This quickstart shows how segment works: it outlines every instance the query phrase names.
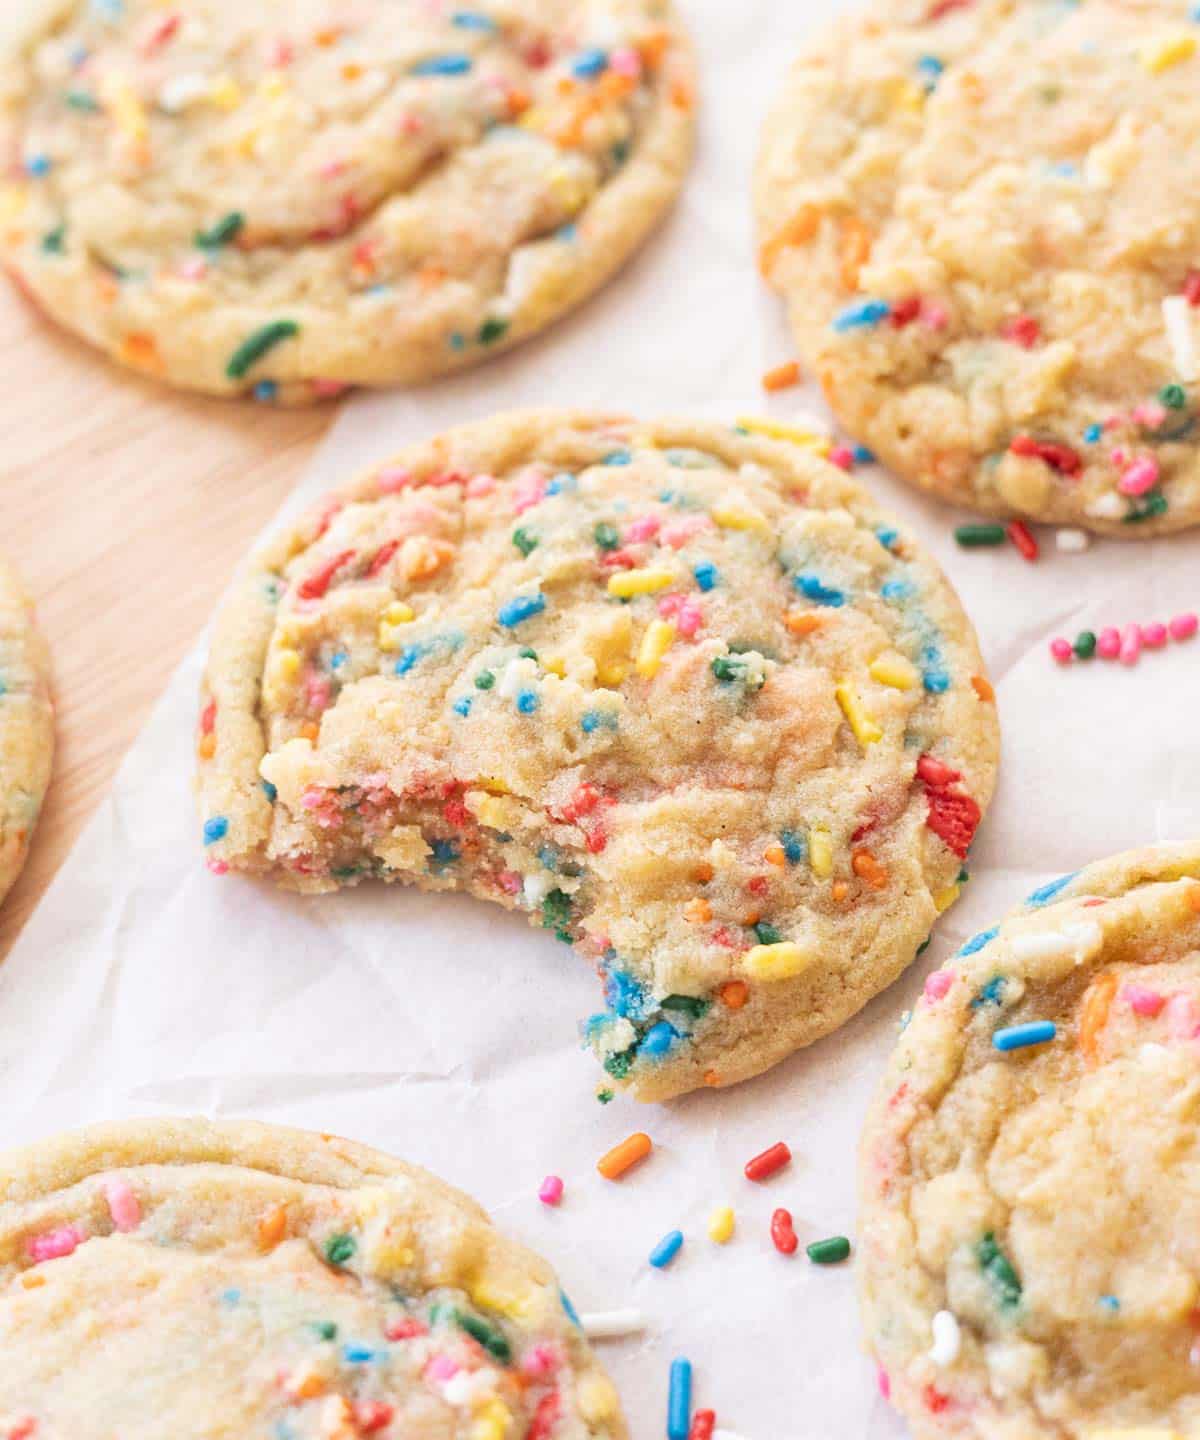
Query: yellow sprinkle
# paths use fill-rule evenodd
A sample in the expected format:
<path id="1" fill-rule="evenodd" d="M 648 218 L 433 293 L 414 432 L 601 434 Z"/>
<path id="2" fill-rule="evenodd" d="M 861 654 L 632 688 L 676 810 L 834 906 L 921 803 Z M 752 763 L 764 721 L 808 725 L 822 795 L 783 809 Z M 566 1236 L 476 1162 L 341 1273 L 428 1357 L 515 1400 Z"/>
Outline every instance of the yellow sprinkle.
<path id="1" fill-rule="evenodd" d="M 16 218 L 26 208 L 28 197 L 27 187 L 20 185 L 13 184 L 3 186 L 0 190 L 0 222 L 7 222 Z"/>
<path id="2" fill-rule="evenodd" d="M 628 571 L 621 571 L 611 576 L 608 583 L 608 593 L 616 597 L 628 598 L 657 592 L 670 586 L 676 578 L 673 571 L 658 569 L 637 569 Z"/>
<path id="3" fill-rule="evenodd" d="M 951 907 L 957 900 L 961 892 L 961 884 L 955 883 L 939 892 L 933 897 L 936 909 L 939 914 L 943 913 Z"/>
<path id="4" fill-rule="evenodd" d="M 289 83 L 284 75 L 277 71 L 272 71 L 262 79 L 259 85 L 259 93 L 266 98 L 278 98 L 287 92 L 289 88 Z"/>
<path id="5" fill-rule="evenodd" d="M 1143 66 L 1150 74 L 1157 74 L 1193 57 L 1197 48 L 1196 37 L 1183 32 L 1176 32 L 1151 38 L 1140 49 L 1140 58 Z"/>
<path id="6" fill-rule="evenodd" d="M 281 678 L 290 679 L 298 675 L 301 668 L 301 657 L 298 651 L 291 649 L 280 649 L 276 655 L 275 666 Z"/>
<path id="7" fill-rule="evenodd" d="M 856 738 L 864 748 L 883 739 L 883 732 L 863 707 L 857 693 L 849 683 L 843 682 L 836 687 L 835 696 Z"/>
<path id="8" fill-rule="evenodd" d="M 521 1319 L 530 1313 L 530 1297 L 518 1295 L 510 1291 L 490 1286 L 484 1280 L 475 1284 L 470 1291 L 472 1300 L 477 1307 L 500 1314 L 512 1319 Z"/>
<path id="9" fill-rule="evenodd" d="M 597 670 L 597 680 L 600 686 L 607 688 L 617 687 L 621 685 L 627 677 L 627 667 L 618 663 L 610 663 L 603 666 L 599 666 Z"/>
<path id="10" fill-rule="evenodd" d="M 478 783 L 480 787 L 493 795 L 507 795 L 511 793 L 510 787 L 499 777 L 486 776 L 480 778 Z"/>
<path id="11" fill-rule="evenodd" d="M 730 505 L 720 505 L 713 508 L 712 517 L 716 524 L 724 528 L 738 531 L 769 530 L 767 519 L 757 512 Z"/>
<path id="12" fill-rule="evenodd" d="M 870 665 L 869 672 L 873 679 L 884 685 L 901 690 L 912 690 L 920 679 L 914 666 L 902 656 L 891 654 L 878 656 Z"/>
<path id="13" fill-rule="evenodd" d="M 766 981 L 788 979 L 800 974 L 812 964 L 813 956 L 793 942 L 781 942 L 775 944 L 754 946 L 743 958 L 743 969 L 752 977 Z"/>
<path id="14" fill-rule="evenodd" d="M 547 672 L 555 675 L 560 678 L 564 678 L 566 674 L 566 662 L 562 657 L 556 656 L 545 659 L 542 663 L 542 668 Z"/>
<path id="15" fill-rule="evenodd" d="M 893 107 L 918 112 L 924 108 L 928 98 L 926 90 L 912 81 L 907 79 L 895 86 L 892 92 L 892 101 Z"/>
<path id="16" fill-rule="evenodd" d="M 740 429 L 769 438 L 786 441 L 811 450 L 822 456 L 828 455 L 832 448 L 832 442 L 828 436 L 816 431 L 763 418 L 739 417 L 736 423 Z"/>
<path id="17" fill-rule="evenodd" d="M 393 651 L 399 648 L 401 642 L 397 639 L 396 628 L 412 621 L 415 617 L 415 611 L 403 601 L 395 601 L 388 605 L 382 614 L 378 634 L 378 647 L 385 651 Z"/>
<path id="18" fill-rule="evenodd" d="M 714 1243 L 722 1245 L 727 1244 L 732 1237 L 735 1227 L 735 1215 L 733 1209 L 729 1207 L 722 1207 L 715 1210 L 709 1218 L 708 1227 L 708 1235 Z"/>
<path id="19" fill-rule="evenodd" d="M 833 872 L 833 852 L 831 835 L 825 829 L 813 828 L 808 836 L 810 865 L 814 874 L 819 878 L 828 878 Z"/>
<path id="20" fill-rule="evenodd" d="M 416 1255 L 410 1245 L 400 1240 L 384 1239 L 372 1250 L 372 1266 L 377 1273 L 388 1274 L 407 1269 L 415 1263 Z"/>
<path id="21" fill-rule="evenodd" d="M 676 628 L 673 622 L 655 619 L 647 628 L 643 636 L 636 663 L 638 674 L 645 678 L 654 678 L 660 670 L 663 658 L 673 643 L 676 635 Z"/>
<path id="22" fill-rule="evenodd" d="M 148 130 L 146 111 L 132 86 L 124 78 L 116 77 L 101 86 L 102 98 L 117 127 L 125 137 L 137 141 L 145 140 Z"/>
<path id="23" fill-rule="evenodd" d="M 509 814 L 509 809 L 503 798 L 490 796 L 479 803 L 477 810 L 477 817 L 480 824 L 487 828 L 503 832 L 505 827 L 505 822 Z"/>
<path id="24" fill-rule="evenodd" d="M 503 1440 L 512 1419 L 511 1413 L 500 1399 L 493 1398 L 482 1408 L 473 1421 L 469 1434 L 471 1440 Z"/>
<path id="25" fill-rule="evenodd" d="M 222 109 L 231 111 L 240 105 L 242 98 L 242 93 L 236 81 L 230 75 L 222 74 L 214 79 L 209 89 L 208 98 L 215 105 Z"/>
<path id="26" fill-rule="evenodd" d="M 585 1420 L 595 1423 L 608 1419 L 616 1413 L 618 1402 L 616 1392 L 611 1382 L 604 1376 L 597 1374 L 591 1374 L 585 1376 L 579 1383 L 577 1395 L 580 1410 Z"/>
<path id="27" fill-rule="evenodd" d="M 547 112 L 544 107 L 532 106 L 523 112 L 519 118 L 518 124 L 524 128 L 535 130 L 543 130 L 547 122 Z"/>

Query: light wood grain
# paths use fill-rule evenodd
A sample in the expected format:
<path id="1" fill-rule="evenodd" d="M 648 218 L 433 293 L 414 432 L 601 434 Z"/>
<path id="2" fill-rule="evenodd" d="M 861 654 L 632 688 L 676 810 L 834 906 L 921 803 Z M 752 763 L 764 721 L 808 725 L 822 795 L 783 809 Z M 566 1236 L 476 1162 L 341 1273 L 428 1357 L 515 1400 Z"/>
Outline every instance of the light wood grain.
<path id="1" fill-rule="evenodd" d="M 6 284 L 0 283 L 0 547 L 20 571 L 37 602 L 38 618 L 54 655 L 58 750 L 54 777 L 26 871 L 0 910 L 0 956 L 2 960 L 93 809 L 110 784 L 115 769 L 174 667 L 196 636 L 243 550 L 279 507 L 335 412 L 330 408 L 289 412 L 178 395 L 118 371 L 81 345 L 55 331 Z"/>

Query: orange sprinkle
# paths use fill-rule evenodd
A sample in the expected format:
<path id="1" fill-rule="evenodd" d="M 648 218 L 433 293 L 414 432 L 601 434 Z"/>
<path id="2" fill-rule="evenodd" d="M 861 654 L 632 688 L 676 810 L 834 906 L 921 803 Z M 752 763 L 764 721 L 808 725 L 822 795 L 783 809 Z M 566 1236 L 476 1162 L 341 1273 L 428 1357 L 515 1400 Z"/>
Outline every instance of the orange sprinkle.
<path id="1" fill-rule="evenodd" d="M 872 888 L 878 890 L 886 889 L 888 882 L 888 873 L 869 850 L 861 849 L 854 852 L 852 858 L 852 867 L 855 873 Z"/>
<path id="2" fill-rule="evenodd" d="M 212 759 L 215 753 L 216 745 L 216 738 L 214 733 L 211 732 L 201 737 L 198 746 L 198 753 L 200 758 L 206 760 Z"/>
<path id="3" fill-rule="evenodd" d="M 839 251 L 841 282 L 847 290 L 854 291 L 858 289 L 861 270 L 870 257 L 874 238 L 868 227 L 857 216 L 850 216 L 843 220 Z"/>
<path id="4" fill-rule="evenodd" d="M 824 622 L 821 616 L 811 612 L 797 611 L 789 611 L 785 616 L 785 625 L 792 634 L 803 636 L 810 635 L 820 628 Z"/>
<path id="5" fill-rule="evenodd" d="M 257 1226 L 257 1237 L 260 1250 L 271 1251 L 280 1244 L 286 1234 L 288 1223 L 288 1214 L 286 1206 L 279 1204 L 259 1219 Z"/>
<path id="6" fill-rule="evenodd" d="M 658 30 L 651 33 L 642 39 L 638 45 L 639 53 L 644 65 L 650 69 L 658 69 L 672 42 L 670 31 Z"/>
<path id="7" fill-rule="evenodd" d="M 703 897 L 693 897 L 684 908 L 684 916 L 690 923 L 697 924 L 706 923 L 712 919 L 712 909 L 708 900 Z"/>
<path id="8" fill-rule="evenodd" d="M 526 112 L 532 104 L 532 99 L 528 92 L 523 89 L 513 86 L 507 90 L 507 100 L 511 117 L 515 118 Z"/>
<path id="9" fill-rule="evenodd" d="M 786 865 L 787 860 L 786 853 L 780 844 L 772 844 L 765 849 L 763 857 L 766 862 L 774 866 L 781 868 Z"/>
<path id="10" fill-rule="evenodd" d="M 632 92 L 637 83 L 632 77 L 610 70 L 605 72 L 595 86 L 595 92 L 598 98 L 605 101 L 612 102 L 622 99 Z"/>
<path id="11" fill-rule="evenodd" d="M 840 903 L 844 902 L 849 893 L 849 885 L 844 881 L 838 881 L 833 884 L 832 889 L 832 896 L 835 902 Z"/>
<path id="12" fill-rule="evenodd" d="M 994 688 L 986 676 L 978 675 L 972 677 L 971 682 L 973 688 L 979 699 L 985 703 L 994 703 L 996 698 Z"/>
<path id="13" fill-rule="evenodd" d="M 1200 914 L 1200 883 L 1189 887 L 1186 893 L 1187 902 L 1193 911 Z"/>
<path id="14" fill-rule="evenodd" d="M 711 864 L 707 862 L 700 862 L 694 867 L 692 872 L 694 880 L 700 884 L 707 884 L 712 880 L 714 872 Z"/>
<path id="15" fill-rule="evenodd" d="M 348 81 L 352 81 L 362 77 L 364 71 L 362 65 L 356 62 L 347 62 L 342 67 L 341 73 L 343 78 Z"/>
<path id="16" fill-rule="evenodd" d="M 622 1177 L 626 1172 L 649 1156 L 653 1148 L 653 1144 L 649 1136 L 641 1132 L 636 1132 L 604 1155 L 597 1163 L 597 1169 L 603 1178 L 614 1181 Z"/>
<path id="17" fill-rule="evenodd" d="M 315 1398 L 323 1394 L 326 1388 L 326 1383 L 323 1377 L 315 1373 L 308 1373 L 296 1384 L 292 1387 L 291 1392 L 296 1399 L 310 1399 Z"/>
<path id="18" fill-rule="evenodd" d="M 669 97 L 672 104 L 678 108 L 685 109 L 690 109 L 693 103 L 693 95 L 691 87 L 687 82 L 681 79 L 675 79 L 669 87 Z"/>
<path id="19" fill-rule="evenodd" d="M 328 48 L 336 44 L 341 34 L 340 29 L 331 27 L 316 31 L 313 38 L 316 45 L 323 48 Z"/>
<path id="20" fill-rule="evenodd" d="M 1098 1063 L 1098 1048 L 1100 1035 L 1106 1024 L 1110 1008 L 1119 983 L 1117 973 L 1109 971 L 1100 975 L 1089 988 L 1085 995 L 1082 1007 L 1079 1029 L 1079 1047 L 1089 1067 L 1093 1068 Z"/>
<path id="21" fill-rule="evenodd" d="M 123 338 L 120 348 L 120 358 L 124 363 L 141 368 L 158 368 L 161 362 L 157 346 L 152 336 L 142 332 L 133 332 Z"/>
<path id="22" fill-rule="evenodd" d="M 300 736 L 314 743 L 318 740 L 320 732 L 320 728 L 318 723 L 314 721 L 308 721 L 302 725 L 299 732 Z"/>
<path id="23" fill-rule="evenodd" d="M 747 927 L 751 927 L 759 923 L 762 917 L 760 910 L 750 910 L 743 918 L 742 924 Z"/>
<path id="24" fill-rule="evenodd" d="M 818 206 L 807 204 L 779 231 L 762 245 L 759 252 L 759 268 L 764 277 L 768 277 L 783 250 L 800 246 L 814 239 L 820 227 L 822 212 Z"/>
<path id="25" fill-rule="evenodd" d="M 427 292 L 436 288 L 446 280 L 447 272 L 444 267 L 434 264 L 423 265 L 417 272 L 416 277 L 418 284 L 422 290 Z"/>
<path id="26" fill-rule="evenodd" d="M 705 1072 L 703 1079 L 706 1086 L 713 1088 L 720 1086 L 721 1082 L 720 1077 L 718 1072 L 714 1070 L 709 1070 Z"/>
<path id="27" fill-rule="evenodd" d="M 40 1273 L 31 1272 L 22 1275 L 21 1280 L 22 1287 L 29 1290 L 40 1288 L 46 1284 L 46 1280 L 44 1274 Z"/>
<path id="28" fill-rule="evenodd" d="M 749 997 L 749 988 L 745 982 L 740 980 L 730 980 L 721 985 L 718 992 L 721 1003 L 731 1010 L 737 1010 L 744 1007 Z"/>
<path id="29" fill-rule="evenodd" d="M 800 370 L 799 363 L 794 360 L 782 364 L 766 372 L 762 379 L 762 387 L 769 392 L 775 392 L 789 388 L 797 384 L 800 379 Z"/>

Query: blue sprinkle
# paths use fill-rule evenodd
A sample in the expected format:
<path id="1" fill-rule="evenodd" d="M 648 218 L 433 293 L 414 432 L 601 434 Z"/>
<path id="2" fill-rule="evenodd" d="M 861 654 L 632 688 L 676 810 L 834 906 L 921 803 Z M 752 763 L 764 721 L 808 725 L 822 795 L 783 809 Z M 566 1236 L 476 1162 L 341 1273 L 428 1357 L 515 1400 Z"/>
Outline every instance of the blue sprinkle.
<path id="1" fill-rule="evenodd" d="M 910 582 L 903 580 L 891 580 L 884 583 L 880 591 L 882 598 L 890 602 L 907 600 L 913 597 L 915 593 L 915 586 Z"/>
<path id="2" fill-rule="evenodd" d="M 605 981 L 604 995 L 606 1004 L 614 1016 L 634 1020 L 643 1019 L 654 1007 L 654 1003 L 648 993 L 638 980 L 628 972 L 617 968 L 613 968 L 608 971 Z"/>
<path id="3" fill-rule="evenodd" d="M 674 1230 L 663 1237 L 650 1252 L 649 1263 L 653 1268 L 662 1269 L 669 1265 L 682 1247 L 684 1240 L 683 1232 Z"/>
<path id="4" fill-rule="evenodd" d="M 650 1028 L 640 1042 L 638 1048 L 640 1054 L 651 1056 L 664 1056 L 678 1037 L 677 1033 L 667 1021 L 660 1021 Z"/>
<path id="5" fill-rule="evenodd" d="M 918 58 L 916 65 L 917 72 L 925 78 L 925 88 L 930 91 L 935 88 L 945 68 L 944 62 L 934 55 L 926 54 Z"/>
<path id="6" fill-rule="evenodd" d="M 348 653 L 342 649 L 333 653 L 330 659 L 330 669 L 335 672 L 341 670 L 348 662 Z"/>
<path id="7" fill-rule="evenodd" d="M 457 861 L 460 857 L 460 852 L 454 842 L 448 839 L 434 839 L 429 843 L 432 853 L 431 866 L 436 869 L 441 869 Z"/>
<path id="8" fill-rule="evenodd" d="M 124 9 L 123 0 L 91 0 L 91 8 L 94 14 L 102 18 L 114 21 L 121 17 Z"/>
<path id="9" fill-rule="evenodd" d="M 1031 908 L 1040 908 L 1050 903 L 1077 878 L 1079 872 L 1074 872 L 1053 881 L 1036 890 L 1027 897 L 1026 905 Z"/>
<path id="10" fill-rule="evenodd" d="M 546 605 L 545 597 L 540 593 L 530 596 L 517 596 L 505 602 L 498 612 L 498 621 L 503 627 L 512 628 L 543 612 Z"/>
<path id="11" fill-rule="evenodd" d="M 854 446 L 852 452 L 855 462 L 859 464 L 872 464 L 876 463 L 876 456 L 869 448 L 860 444 Z"/>
<path id="12" fill-rule="evenodd" d="M 803 574 L 795 577 L 793 582 L 794 588 L 808 599 L 820 605 L 835 608 L 844 606 L 846 599 L 844 592 L 834 587 L 824 585 L 818 577 L 810 574 Z"/>
<path id="13" fill-rule="evenodd" d="M 875 300 L 866 300 L 850 306 L 840 312 L 833 322 L 833 329 L 839 333 L 844 333 L 857 329 L 874 328 L 890 316 L 892 307 L 886 302 Z"/>
<path id="14" fill-rule="evenodd" d="M 49 173 L 52 163 L 49 157 L 43 154 L 36 154 L 26 159 L 25 164 L 26 173 L 30 176 L 36 178 L 43 177 Z"/>
<path id="15" fill-rule="evenodd" d="M 876 537 L 881 545 L 889 552 L 893 550 L 899 539 L 899 533 L 896 529 L 884 527 L 876 530 Z"/>
<path id="16" fill-rule="evenodd" d="M 1085 430 L 1084 435 L 1085 442 L 1089 444 L 1095 444 L 1099 442 L 1103 435 L 1103 427 L 1099 424 L 1092 424 Z"/>
<path id="17" fill-rule="evenodd" d="M 977 934 L 965 943 L 957 953 L 958 957 L 966 957 L 976 954 L 996 939 L 999 933 L 999 927 L 997 926 Z"/>
<path id="18" fill-rule="evenodd" d="M 407 675 L 427 651 L 421 643 L 404 646 L 394 666 L 394 673 L 399 676 Z"/>
<path id="19" fill-rule="evenodd" d="M 450 53 L 443 55 L 431 57 L 415 64 L 411 69 L 410 73 L 416 76 L 447 76 L 464 74 L 472 69 L 473 61 L 469 55 Z"/>
<path id="20" fill-rule="evenodd" d="M 223 1292 L 221 1298 L 223 1303 L 231 1307 L 237 1306 L 241 1299 L 241 1291 L 236 1288 L 230 1288 Z"/>
<path id="21" fill-rule="evenodd" d="M 538 858 L 543 867 L 549 871 L 554 872 L 557 870 L 558 860 L 557 852 L 549 845 L 543 845 L 538 852 Z"/>
<path id="22" fill-rule="evenodd" d="M 618 730 L 618 720 L 615 712 L 606 710 L 589 710 L 581 717 L 581 728 L 585 734 L 592 734 L 600 728 L 606 728 L 614 731 Z"/>
<path id="23" fill-rule="evenodd" d="M 576 58 L 571 67 L 573 74 L 580 78 L 595 78 L 604 72 L 608 66 L 608 56 L 605 50 L 598 48 L 591 48 L 584 51 Z"/>
<path id="24" fill-rule="evenodd" d="M 516 696 L 516 707 L 518 712 L 524 715 L 532 715 L 539 707 L 540 702 L 538 695 L 533 690 L 523 689 Z"/>
<path id="25" fill-rule="evenodd" d="M 463 351 L 466 347 L 467 343 L 466 338 L 461 332 L 452 332 L 448 339 L 448 343 L 451 349 L 455 351 Z"/>
<path id="26" fill-rule="evenodd" d="M 203 839 L 206 846 L 219 842 L 226 836 L 229 826 L 228 818 L 221 816 L 216 816 L 206 821 L 203 828 Z"/>
<path id="27" fill-rule="evenodd" d="M 601 464 L 608 467 L 623 467 L 632 464 L 632 453 L 625 448 L 611 452 L 602 458 Z"/>
<path id="28" fill-rule="evenodd" d="M 1120 1309 L 1120 1301 L 1115 1295 L 1105 1295 L 1100 1298 L 1099 1303 L 1103 1308 L 1111 1313 L 1117 1313 Z"/>
<path id="29" fill-rule="evenodd" d="M 999 1029 L 992 1036 L 994 1047 L 1003 1052 L 1007 1052 L 1052 1041 L 1056 1037 L 1057 1031 L 1056 1025 L 1049 1021 L 1036 1021 L 1021 1025 Z"/>
<path id="30" fill-rule="evenodd" d="M 791 830 L 784 830 L 781 834 L 780 839 L 786 857 L 789 863 L 794 865 L 799 863 L 806 858 L 808 851 L 807 839 L 796 832 Z"/>
<path id="31" fill-rule="evenodd" d="M 346 1364 L 367 1364 L 383 1358 L 381 1354 L 365 1344 L 348 1344 L 343 1347 L 342 1354 Z"/>
<path id="32" fill-rule="evenodd" d="M 670 1372 L 667 1430 L 668 1440 L 687 1440 L 691 1419 L 692 1366 L 688 1360 L 681 1357 L 672 1362 Z"/>
<path id="33" fill-rule="evenodd" d="M 945 670 L 931 668 L 924 672 L 923 681 L 924 689 L 930 694 L 944 694 L 951 688 L 951 678 Z"/>
<path id="34" fill-rule="evenodd" d="M 568 1317 L 572 1324 L 577 1328 L 582 1328 L 579 1316 L 575 1308 L 566 1293 L 560 1290 L 559 1294 L 560 1302 L 564 1312 Z"/>
<path id="35" fill-rule="evenodd" d="M 452 708 L 454 712 L 463 717 L 469 716 L 472 704 L 472 696 L 463 696 L 454 702 Z"/>
<path id="36" fill-rule="evenodd" d="M 276 399 L 278 392 L 278 383 L 272 380 L 262 380 L 253 385 L 253 398 L 262 403 L 270 403 Z"/>
<path id="37" fill-rule="evenodd" d="M 1003 1001 L 1003 994 L 1006 983 L 1004 976 L 998 975 L 991 978 L 971 1003 L 971 1008 L 977 1009 L 987 1004 L 1001 1005 Z"/>
<path id="38" fill-rule="evenodd" d="M 277 787 L 271 782 L 264 779 L 259 782 L 266 797 L 271 804 L 275 804 L 277 797 Z"/>
<path id="39" fill-rule="evenodd" d="M 494 32 L 497 27 L 492 18 L 479 12 L 462 10 L 455 12 L 452 18 L 452 23 L 457 27 L 469 30 L 484 32 Z"/>
<path id="40" fill-rule="evenodd" d="M 574 243 L 578 237 L 578 228 L 576 224 L 572 222 L 568 222 L 560 227 L 556 232 L 556 238 L 565 243 Z"/>
<path id="41" fill-rule="evenodd" d="M 718 584 L 719 574 L 715 565 L 709 561 L 702 561 L 693 566 L 693 574 L 698 586 L 702 592 L 710 592 Z"/>

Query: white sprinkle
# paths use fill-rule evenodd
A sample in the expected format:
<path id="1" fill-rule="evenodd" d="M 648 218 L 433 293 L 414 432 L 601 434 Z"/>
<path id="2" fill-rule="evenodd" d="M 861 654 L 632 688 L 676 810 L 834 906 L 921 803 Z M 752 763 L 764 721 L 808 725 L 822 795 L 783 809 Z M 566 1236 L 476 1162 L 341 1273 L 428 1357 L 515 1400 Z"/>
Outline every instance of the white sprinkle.
<path id="1" fill-rule="evenodd" d="M 1093 922 L 1066 924 L 1061 930 L 1048 932 L 1036 931 L 1014 935 L 1009 942 L 1013 955 L 1022 960 L 1065 957 L 1072 957 L 1078 963 L 1099 948 L 1103 941 L 1103 931 Z"/>
<path id="2" fill-rule="evenodd" d="M 929 1352 L 930 1359 L 938 1366 L 951 1366 L 958 1359 L 961 1349 L 961 1330 L 956 1317 L 949 1310 L 942 1310 L 935 1315 L 932 1322 L 934 1342 Z"/>
<path id="3" fill-rule="evenodd" d="M 1063 553 L 1072 554 L 1084 553 L 1091 548 L 1091 536 L 1083 530 L 1072 528 L 1060 528 L 1056 533 L 1056 545 L 1058 550 Z"/>
<path id="4" fill-rule="evenodd" d="M 1183 384 L 1193 384 L 1200 378 L 1200 373 L 1192 323 L 1192 307 L 1186 296 L 1171 296 L 1162 301 L 1163 316 L 1173 355 L 1176 375 Z"/>
<path id="5" fill-rule="evenodd" d="M 635 1307 L 604 1312 L 583 1313 L 580 1318 L 584 1334 L 590 1339 L 619 1338 L 644 1331 L 646 1327 L 645 1316 Z"/>
<path id="6" fill-rule="evenodd" d="M 160 87 L 158 98 L 159 105 L 165 110 L 171 113 L 178 113 L 208 94 L 211 88 L 211 80 L 204 75 L 196 72 L 189 72 L 169 78 Z"/>
<path id="7" fill-rule="evenodd" d="M 496 1387 L 496 1376 L 494 1371 L 485 1368 L 477 1371 L 461 1370 L 443 1384 L 442 1393 L 447 1403 L 457 1408 L 476 1407 L 480 1401 L 494 1392 Z"/>
<path id="8" fill-rule="evenodd" d="M 532 906 L 537 906 L 543 901 L 553 885 L 552 876 L 539 874 L 526 875 L 523 882 L 523 891 L 526 902 Z"/>
<path id="9" fill-rule="evenodd" d="M 499 696 L 513 700 L 522 689 L 537 680 L 537 664 L 532 660 L 525 657 L 509 661 L 500 679 L 497 689 Z"/>
<path id="10" fill-rule="evenodd" d="M 1086 507 L 1088 514 L 1094 518 L 1113 519 L 1123 519 L 1127 512 L 1127 503 L 1116 491 L 1110 491 L 1100 496 Z"/>

